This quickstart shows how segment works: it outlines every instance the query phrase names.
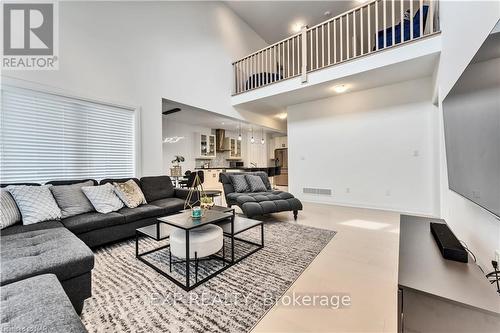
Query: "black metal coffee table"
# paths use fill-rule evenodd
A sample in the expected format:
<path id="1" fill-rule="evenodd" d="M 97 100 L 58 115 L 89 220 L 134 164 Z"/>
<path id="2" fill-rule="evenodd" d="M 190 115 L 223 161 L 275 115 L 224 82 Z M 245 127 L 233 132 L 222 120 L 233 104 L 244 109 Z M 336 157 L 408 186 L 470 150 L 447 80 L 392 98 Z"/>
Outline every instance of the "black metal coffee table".
<path id="1" fill-rule="evenodd" d="M 136 258 L 155 270 L 185 290 L 189 291 L 221 273 L 221 272 L 264 247 L 264 228 L 262 222 L 241 217 L 235 215 L 234 209 L 214 209 L 212 210 L 205 210 L 202 218 L 194 220 L 191 216 L 191 211 L 184 211 L 178 214 L 164 217 L 158 219 L 156 224 L 137 229 L 136 232 Z M 231 239 L 231 244 L 230 259 L 226 259 L 225 252 L 225 240 L 223 247 L 223 256 L 213 255 L 205 259 L 221 261 L 222 266 L 199 281 L 191 284 L 190 263 L 191 261 L 188 255 L 185 261 L 177 261 L 176 263 L 182 262 L 186 264 L 185 275 L 185 283 L 176 278 L 154 263 L 148 260 L 145 256 L 162 250 L 170 247 L 170 244 L 165 245 L 142 253 L 139 250 L 139 241 L 140 237 L 147 237 L 158 242 L 168 239 L 172 226 L 186 231 L 186 253 L 189 254 L 189 232 L 192 230 L 208 224 L 215 224 L 220 226 L 223 230 L 224 240 L 226 237 Z M 259 225 L 261 226 L 261 242 L 260 244 L 236 237 L 235 236 L 243 232 Z M 235 260 L 235 241 L 241 241 L 258 247 Z M 169 252 L 169 260 L 171 261 L 171 255 Z"/>
<path id="2" fill-rule="evenodd" d="M 245 254 L 239 258 L 235 260 L 234 256 L 232 256 L 232 263 L 236 263 L 244 259 L 264 247 L 264 226 L 263 222 L 235 215 L 234 227 L 231 230 L 231 224 L 227 220 L 215 223 L 219 226 L 222 227 L 224 235 L 228 237 L 233 237 L 234 240 L 243 242 L 257 247 L 255 249 Z M 235 236 L 253 228 L 259 226 L 260 226 L 261 230 L 261 240 L 260 244 L 244 239 Z M 225 212 L 234 212 L 235 209 L 216 205 L 209 209 L 212 211 Z M 234 254 L 234 249 L 232 251 Z"/>
<path id="3" fill-rule="evenodd" d="M 185 290 L 188 291 L 203 283 L 228 268 L 232 261 L 226 260 L 224 256 L 222 257 L 214 255 L 210 256 L 210 259 L 216 259 L 221 261 L 222 267 L 208 276 L 201 280 L 191 284 L 190 267 L 190 256 L 186 255 L 185 283 L 183 283 L 152 262 L 146 259 L 145 256 L 163 249 L 170 247 L 170 244 L 142 253 L 139 252 L 139 236 L 146 236 L 157 241 L 168 239 L 171 230 L 168 226 L 174 227 L 184 230 L 186 234 L 186 254 L 190 254 L 189 247 L 189 235 L 190 231 L 205 225 L 227 220 L 234 228 L 234 211 L 230 212 L 205 211 L 202 217 L 196 219 L 191 217 L 191 210 L 174 215 L 158 218 L 156 225 L 140 228 L 136 230 L 136 257 L 143 262 Z M 171 255 L 169 252 L 170 262 L 171 260 Z M 231 255 L 234 257 L 234 251 Z"/>

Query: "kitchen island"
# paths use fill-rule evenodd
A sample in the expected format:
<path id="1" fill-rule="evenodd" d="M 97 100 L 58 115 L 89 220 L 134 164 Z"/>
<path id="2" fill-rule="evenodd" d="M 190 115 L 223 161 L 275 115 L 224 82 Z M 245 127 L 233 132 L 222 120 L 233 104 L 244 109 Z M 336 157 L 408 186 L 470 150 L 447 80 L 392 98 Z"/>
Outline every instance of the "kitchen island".
<path id="1" fill-rule="evenodd" d="M 279 175 L 281 171 L 281 167 L 241 167 L 237 168 L 225 167 L 209 167 L 207 168 L 195 168 L 195 170 L 199 170 L 204 171 L 204 188 L 207 190 L 222 190 L 223 188 L 221 183 L 219 183 L 219 174 L 222 172 L 250 172 L 263 171 L 267 173 L 270 179 L 271 184 L 273 184 L 273 178 L 275 175 Z"/>
<path id="2" fill-rule="evenodd" d="M 225 172 L 247 172 L 264 171 L 268 173 L 269 174 L 276 173 L 282 167 L 209 167 L 205 168 L 201 167 L 199 168 L 195 168 L 195 170 L 222 170 Z"/>

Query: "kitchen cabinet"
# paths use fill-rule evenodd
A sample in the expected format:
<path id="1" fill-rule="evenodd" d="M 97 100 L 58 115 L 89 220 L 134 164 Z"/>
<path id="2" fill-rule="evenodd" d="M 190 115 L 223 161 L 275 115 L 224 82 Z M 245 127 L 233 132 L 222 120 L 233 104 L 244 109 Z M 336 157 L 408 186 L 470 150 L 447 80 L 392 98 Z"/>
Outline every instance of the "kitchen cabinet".
<path id="1" fill-rule="evenodd" d="M 281 149 L 288 148 L 287 137 L 288 136 L 283 136 L 279 137 L 275 137 L 270 139 L 268 145 L 268 155 L 270 159 L 274 159 L 275 157 L 275 150 L 277 149 Z"/>
<path id="2" fill-rule="evenodd" d="M 242 156 L 242 141 L 240 140 L 236 140 L 236 157 L 241 158 Z"/>
<path id="3" fill-rule="evenodd" d="M 234 138 L 230 138 L 229 140 L 230 142 L 229 146 L 230 150 L 229 149 L 230 154 L 230 158 L 241 158 L 241 141 L 238 140 Z"/>
<path id="4" fill-rule="evenodd" d="M 215 158 L 216 154 L 216 139 L 215 135 L 202 133 L 196 133 L 194 141 L 195 143 L 195 149 L 197 158 Z"/>
<path id="5" fill-rule="evenodd" d="M 274 147 L 275 149 L 288 148 L 287 141 L 287 136 L 283 136 L 279 137 L 275 137 L 274 140 Z"/>
<path id="6" fill-rule="evenodd" d="M 203 188 L 206 190 L 223 190 L 223 186 L 222 185 L 219 181 L 219 174 L 224 171 L 221 169 L 209 169 L 207 170 L 203 170 L 204 174 L 204 179 Z"/>

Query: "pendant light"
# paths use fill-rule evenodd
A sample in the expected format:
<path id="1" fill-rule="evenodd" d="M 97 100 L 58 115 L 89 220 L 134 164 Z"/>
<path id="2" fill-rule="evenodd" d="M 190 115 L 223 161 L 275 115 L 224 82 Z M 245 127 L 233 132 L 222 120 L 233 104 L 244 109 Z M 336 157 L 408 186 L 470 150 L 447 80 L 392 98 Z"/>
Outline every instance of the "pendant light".
<path id="1" fill-rule="evenodd" d="M 253 145 L 255 142 L 255 141 L 253 133 L 253 127 L 251 127 L 251 137 L 250 141 Z"/>
<path id="2" fill-rule="evenodd" d="M 239 125 L 239 130 L 238 141 L 242 141 L 241 126 L 241 122 Z"/>
<path id="3" fill-rule="evenodd" d="M 261 140 L 261 144 L 265 144 L 264 133 L 263 127 L 262 129 Z"/>

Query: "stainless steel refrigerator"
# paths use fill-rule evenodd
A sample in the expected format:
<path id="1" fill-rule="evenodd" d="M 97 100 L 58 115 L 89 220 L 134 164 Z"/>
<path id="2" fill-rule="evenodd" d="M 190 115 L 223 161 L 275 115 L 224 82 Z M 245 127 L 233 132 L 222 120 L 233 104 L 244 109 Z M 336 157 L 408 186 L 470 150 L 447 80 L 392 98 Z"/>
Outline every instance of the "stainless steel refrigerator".
<path id="1" fill-rule="evenodd" d="M 286 148 L 282 148 L 284 149 L 275 149 L 275 162 L 277 167 L 278 165 L 281 169 L 281 173 L 279 175 L 275 176 L 274 183 L 275 185 L 280 186 L 288 186 L 288 153 Z"/>

